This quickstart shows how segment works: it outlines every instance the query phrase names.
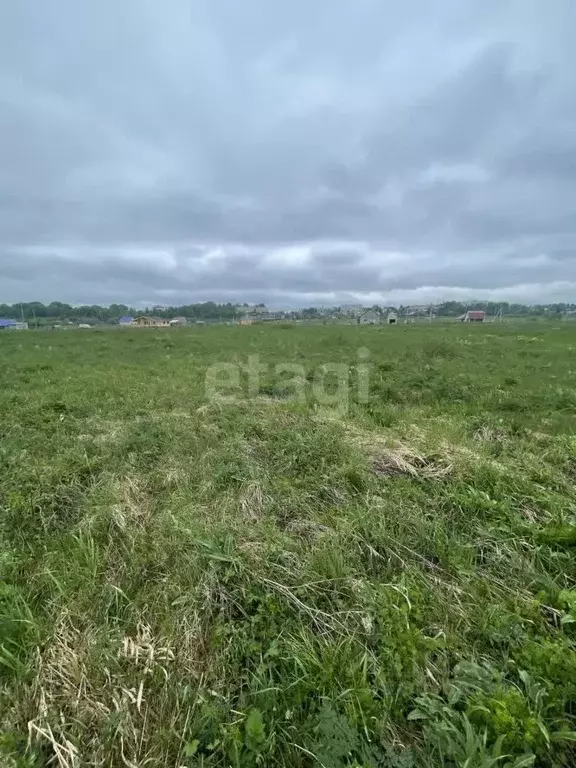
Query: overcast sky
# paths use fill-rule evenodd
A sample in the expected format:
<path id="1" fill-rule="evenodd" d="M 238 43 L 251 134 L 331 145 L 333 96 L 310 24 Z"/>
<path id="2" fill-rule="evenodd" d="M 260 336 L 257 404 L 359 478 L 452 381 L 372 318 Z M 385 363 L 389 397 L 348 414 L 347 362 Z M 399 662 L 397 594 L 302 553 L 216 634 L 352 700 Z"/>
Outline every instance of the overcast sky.
<path id="1" fill-rule="evenodd" d="M 97 0 L 9 0 L 0 3 L 0 301 L 57 300 L 79 303 L 177 304 L 208 300 L 265 302 L 272 306 L 350 303 L 417 303 L 447 299 L 489 298 L 540 302 L 576 299 L 576 3 L 571 0 L 398 0 Z"/>

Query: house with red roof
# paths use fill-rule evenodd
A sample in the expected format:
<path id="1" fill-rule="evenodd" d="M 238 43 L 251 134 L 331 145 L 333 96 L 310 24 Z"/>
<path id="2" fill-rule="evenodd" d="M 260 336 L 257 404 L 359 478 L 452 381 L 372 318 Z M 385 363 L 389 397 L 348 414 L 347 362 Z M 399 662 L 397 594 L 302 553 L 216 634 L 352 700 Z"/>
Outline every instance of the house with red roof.
<path id="1" fill-rule="evenodd" d="M 465 313 L 465 315 L 460 319 L 464 322 L 484 322 L 485 318 L 485 312 L 480 310 L 470 310 Z"/>

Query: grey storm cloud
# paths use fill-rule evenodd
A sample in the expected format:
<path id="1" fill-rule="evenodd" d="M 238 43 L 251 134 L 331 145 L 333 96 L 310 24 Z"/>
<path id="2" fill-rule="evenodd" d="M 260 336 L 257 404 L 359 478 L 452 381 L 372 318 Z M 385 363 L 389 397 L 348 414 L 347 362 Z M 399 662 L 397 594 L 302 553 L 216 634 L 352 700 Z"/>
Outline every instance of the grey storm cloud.
<path id="1" fill-rule="evenodd" d="M 32 300 L 81 302 L 176 303 L 204 300 L 262 301 L 281 306 L 359 301 L 387 303 L 480 297 L 530 301 L 573 300 L 576 295 L 576 97 L 574 88 L 576 4 L 563 0 L 547 6 L 536 0 L 468 4 L 453 0 L 405 0 L 399 4 L 372 0 L 263 3 L 258 0 L 130 0 L 84 4 L 68 0 L 20 0 L 0 7 L 0 301 Z"/>

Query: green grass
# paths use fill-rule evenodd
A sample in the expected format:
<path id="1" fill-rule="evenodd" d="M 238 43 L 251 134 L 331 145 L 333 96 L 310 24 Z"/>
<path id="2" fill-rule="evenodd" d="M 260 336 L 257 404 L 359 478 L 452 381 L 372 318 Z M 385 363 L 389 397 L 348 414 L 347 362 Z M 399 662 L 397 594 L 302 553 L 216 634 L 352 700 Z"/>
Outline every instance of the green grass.
<path id="1" fill-rule="evenodd" d="M 576 327 L 525 324 L 483 326 L 441 325 L 376 328 L 306 326 L 4 333 L 0 342 L 0 766 L 322 766 L 326 768 L 438 766 L 563 766 L 575 764 L 576 676 Z M 272 368 L 262 375 L 259 397 L 249 397 L 244 377 L 239 390 L 206 400 L 205 370 L 216 362 L 243 363 L 254 354 Z M 324 363 L 345 363 L 351 392 L 346 409 L 319 404 L 313 390 L 314 375 Z M 304 365 L 305 396 L 296 402 L 274 364 Z M 369 399 L 358 397 L 359 347 L 370 350 Z"/>

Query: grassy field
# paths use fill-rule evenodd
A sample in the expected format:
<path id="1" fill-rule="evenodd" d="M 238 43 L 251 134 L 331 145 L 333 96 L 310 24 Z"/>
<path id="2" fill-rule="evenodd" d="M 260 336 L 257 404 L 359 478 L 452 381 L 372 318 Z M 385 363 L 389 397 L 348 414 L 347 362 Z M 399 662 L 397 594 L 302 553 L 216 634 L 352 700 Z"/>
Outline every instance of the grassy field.
<path id="1" fill-rule="evenodd" d="M 376 328 L 280 326 L 266 327 L 4 333 L 0 337 L 0 766 L 167 766 L 297 766 L 407 768 L 414 766 L 567 766 L 576 764 L 576 327 L 539 324 L 473 326 L 457 324 Z M 339 366 L 323 377 L 321 365 Z"/>

